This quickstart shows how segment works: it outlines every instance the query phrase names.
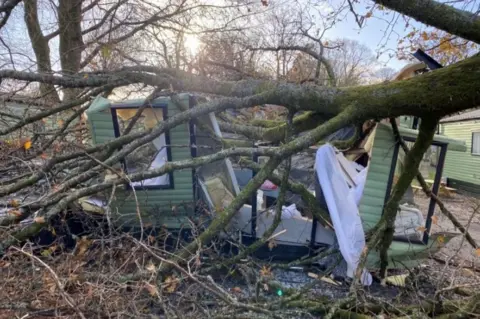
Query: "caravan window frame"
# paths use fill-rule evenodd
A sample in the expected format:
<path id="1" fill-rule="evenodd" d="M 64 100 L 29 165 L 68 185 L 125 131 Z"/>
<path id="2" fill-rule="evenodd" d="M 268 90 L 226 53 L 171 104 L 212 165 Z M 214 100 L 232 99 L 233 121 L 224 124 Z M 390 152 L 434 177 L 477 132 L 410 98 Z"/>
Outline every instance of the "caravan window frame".
<path id="1" fill-rule="evenodd" d="M 477 154 L 477 152 L 474 152 L 474 140 L 475 142 L 474 138 L 476 134 L 480 135 L 480 131 L 474 131 L 476 132 L 472 132 L 471 139 L 471 155 L 476 156 L 480 156 L 480 150 Z"/>
<path id="2" fill-rule="evenodd" d="M 448 146 L 448 143 L 436 141 L 432 141 L 431 146 L 436 146 L 440 148 L 440 152 L 435 173 L 434 183 L 431 189 L 432 193 L 437 196 L 439 189 Z M 436 202 L 432 197 L 430 200 L 425 223 L 425 229 L 422 240 L 395 238 L 396 241 L 405 241 L 411 243 L 424 244 L 428 244 L 432 225 L 432 217 L 435 211 Z M 389 199 L 391 194 L 396 166 L 399 152 L 401 147 L 399 143 L 395 143 L 393 153 L 390 173 L 387 185 L 387 191 L 385 196 L 384 207 Z M 402 140 L 409 142 L 415 142 L 417 138 L 402 136 Z"/>
<path id="3" fill-rule="evenodd" d="M 110 107 L 111 112 L 115 138 L 122 136 L 119 125 L 118 120 L 117 110 L 122 109 L 137 109 L 141 108 L 141 105 L 115 104 Z M 168 185 L 161 185 L 133 186 L 129 183 L 126 183 L 127 190 L 152 190 L 173 189 L 175 188 L 174 181 L 173 171 L 168 173 L 169 183 Z M 162 109 L 162 122 L 168 119 L 168 103 L 155 103 L 155 101 L 151 101 L 153 102 L 148 106 L 157 109 Z M 171 147 L 170 131 L 168 129 L 163 133 L 165 136 L 165 141 L 167 153 L 167 162 L 173 162 L 172 156 Z M 122 158 L 120 162 L 125 173 L 128 174 L 127 162 L 126 158 Z M 121 150 L 122 146 L 118 149 Z"/>

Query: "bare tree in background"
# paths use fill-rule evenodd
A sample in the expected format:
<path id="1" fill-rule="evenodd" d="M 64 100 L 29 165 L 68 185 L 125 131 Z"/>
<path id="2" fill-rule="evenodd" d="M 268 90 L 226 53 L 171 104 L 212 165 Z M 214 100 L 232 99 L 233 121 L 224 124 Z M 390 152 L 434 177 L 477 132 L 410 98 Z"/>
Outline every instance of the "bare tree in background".
<path id="1" fill-rule="evenodd" d="M 328 299 L 309 296 L 313 286 L 308 285 L 299 290 L 278 288 L 268 265 L 259 270 L 254 262 L 243 268 L 241 261 L 252 251 L 271 240 L 275 229 L 233 258 L 221 258 L 215 240 L 267 178 L 280 186 L 280 193 L 275 215 L 279 222 L 287 189 L 300 193 L 322 225 L 330 225 L 329 216 L 318 207 L 315 197 L 303 186 L 290 181 L 291 158 L 344 127 L 389 119 L 395 132 L 395 118 L 406 115 L 420 117 L 419 137 L 409 150 L 400 137 L 397 141 L 406 152 L 404 168 L 383 208 L 383 215 L 368 236 L 368 244 L 363 253 L 362 264 L 371 250 L 378 250 L 381 257 L 380 279 L 385 279 L 399 203 L 414 178 L 418 178 L 426 194 L 433 197 L 418 169 L 420 161 L 430 146 L 439 121 L 443 117 L 477 107 L 480 103 L 480 56 L 475 55 L 447 67 L 399 82 L 390 81 L 364 86 L 358 85 L 371 75 L 374 54 L 356 41 L 323 39 L 321 27 L 306 22 L 309 2 L 291 15 L 287 7 L 274 7 L 270 13 L 267 1 L 248 3 L 236 1 L 213 5 L 209 2 L 172 1 L 59 1 L 58 6 L 49 1 L 3 0 L 0 4 L 0 31 L 10 35 L 2 38 L 2 66 L 0 76 L 6 101 L 33 84 L 38 86 L 47 107 L 29 117 L 9 114 L 10 124 L 0 130 L 0 136 L 7 138 L 10 134 L 58 115 L 63 116 L 52 131 L 38 132 L 17 143 L 3 143 L 0 194 L 8 213 L 1 217 L 0 251 L 9 258 L 1 260 L 0 269 L 7 272 L 4 278 L 6 307 L 40 315 L 60 313 L 81 318 L 94 317 L 146 317 L 151 315 L 171 317 L 246 318 L 348 317 L 367 318 L 371 315 L 398 317 L 422 316 L 475 317 L 480 311 L 478 290 L 461 291 L 463 298 L 443 298 L 447 291 L 459 291 L 470 285 L 443 287 L 427 300 L 421 300 L 413 283 L 413 305 L 385 301 L 358 288 L 359 273 L 345 298 Z M 261 165 L 245 161 L 256 173 L 229 205 L 214 212 L 203 212 L 210 222 L 190 242 L 178 244 L 175 252 L 167 251 L 155 236 L 144 236 L 140 241 L 127 236 L 97 240 L 77 237 L 75 251 L 55 259 L 52 255 L 59 247 L 48 247 L 40 257 L 28 246 L 17 247 L 65 216 L 65 211 L 75 211 L 78 199 L 104 192 L 113 198 L 120 185 L 180 170 L 190 170 L 222 159 L 265 155 L 269 159 Z M 257 148 L 228 144 L 229 140 L 213 136 L 220 149 L 208 155 L 168 163 L 157 169 L 131 173 L 120 170 L 120 162 L 169 130 L 210 113 L 256 108 L 269 104 L 281 105 L 287 115 L 278 121 L 220 121 L 221 129 L 243 135 L 249 142 L 261 141 L 270 146 Z M 97 145 L 68 141 L 74 120 L 88 108 L 95 97 L 126 95 L 135 90 L 149 102 L 160 94 L 169 95 L 174 102 L 180 92 L 196 93 L 201 99 L 196 107 L 184 110 L 160 121 L 157 126 L 141 131 L 124 130 L 123 135 Z M 379 0 L 370 2 L 475 43 L 480 43 L 480 24 L 475 10 L 463 11 L 436 1 L 398 1 Z M 306 68 L 292 82 L 287 78 L 299 51 L 311 58 L 315 81 L 304 84 L 300 80 Z M 248 284 L 249 297 L 242 297 L 235 285 L 228 290 L 221 287 L 215 277 L 226 268 L 228 277 L 233 276 L 232 264 Z M 18 46 L 10 30 L 20 22 L 24 23 L 32 51 Z M 186 38 L 200 34 L 204 39 L 198 55 L 188 53 Z M 465 238 L 477 251 L 478 247 L 463 225 L 457 224 Z M 353 1 L 346 1 L 346 6 L 362 24 Z M 91 246 L 101 246 L 103 254 L 88 254 Z M 262 12 L 258 26 L 250 18 L 255 12 Z M 453 222 L 454 218 L 437 199 L 440 208 Z M 21 193 L 28 199 L 20 203 L 14 196 Z M 146 102 L 134 116 L 141 116 L 147 106 Z M 36 294 L 38 286 L 46 288 L 42 294 Z M 182 292 L 176 292 L 181 283 L 185 283 Z M 245 21 L 253 23 L 249 28 L 242 26 Z M 208 252 L 207 262 L 199 257 Z M 386 77 L 389 73 L 385 70 L 379 74 Z M 39 143 L 38 135 L 47 136 Z M 302 260 L 286 265 L 303 264 Z M 107 172 L 115 177 L 103 178 Z M 348 148 L 352 141 L 343 141 Z"/>

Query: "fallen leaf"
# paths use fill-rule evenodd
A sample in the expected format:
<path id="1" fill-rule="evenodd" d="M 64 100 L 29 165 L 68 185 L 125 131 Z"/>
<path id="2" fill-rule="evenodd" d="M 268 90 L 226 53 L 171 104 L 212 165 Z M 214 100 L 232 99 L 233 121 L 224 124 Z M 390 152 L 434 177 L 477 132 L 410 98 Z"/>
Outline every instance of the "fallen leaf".
<path id="1" fill-rule="evenodd" d="M 422 39 L 425 41 L 427 41 L 429 38 L 428 34 L 427 34 L 424 30 L 421 34 Z"/>
<path id="2" fill-rule="evenodd" d="M 425 232 L 426 230 L 427 229 L 423 226 L 419 226 L 418 228 L 417 226 L 417 231 Z"/>
<path id="3" fill-rule="evenodd" d="M 432 216 L 431 219 L 433 224 L 436 225 L 437 225 L 438 221 L 438 216 Z"/>
<path id="4" fill-rule="evenodd" d="M 16 209 L 12 209 L 8 211 L 8 215 L 9 214 L 16 216 L 20 216 L 22 215 L 21 211 L 20 211 Z"/>
<path id="5" fill-rule="evenodd" d="M 57 120 L 57 124 L 60 126 L 63 126 L 64 122 L 62 119 L 58 119 L 60 120 Z"/>
<path id="6" fill-rule="evenodd" d="M 19 202 L 17 200 L 13 199 L 12 198 L 9 202 L 9 205 L 13 207 L 17 207 L 19 206 Z"/>
<path id="7" fill-rule="evenodd" d="M 443 244 L 445 240 L 445 237 L 443 235 L 439 235 L 437 239 L 438 243 Z"/>
<path id="8" fill-rule="evenodd" d="M 84 236 L 77 241 L 77 243 L 76 256 L 81 257 L 83 256 L 88 249 L 91 244 L 91 240 L 89 240 Z"/>
<path id="9" fill-rule="evenodd" d="M 264 265 L 260 271 L 260 275 L 264 277 L 268 277 L 272 276 L 271 268 Z"/>
<path id="10" fill-rule="evenodd" d="M 45 272 L 43 276 L 44 287 L 52 294 L 56 291 L 57 287 L 57 286 L 54 280 L 48 272 Z"/>
<path id="11" fill-rule="evenodd" d="M 243 290 L 239 287 L 234 287 L 230 289 L 232 292 L 237 293 L 241 293 L 242 291 Z"/>
<path id="12" fill-rule="evenodd" d="M 87 298 L 91 298 L 93 295 L 94 291 L 93 287 L 89 284 L 87 290 L 86 296 Z"/>
<path id="13" fill-rule="evenodd" d="M 50 227 L 49 230 L 52 234 L 52 235 L 56 236 L 57 235 L 55 230 L 54 227 Z"/>
<path id="14" fill-rule="evenodd" d="M 50 256 L 52 252 L 48 249 L 43 250 L 41 251 L 41 255 L 44 257 L 48 257 Z"/>
<path id="15" fill-rule="evenodd" d="M 367 18 L 369 18 L 373 15 L 371 11 L 367 12 L 368 13 L 364 16 Z"/>
<path id="16" fill-rule="evenodd" d="M 195 265 L 196 267 L 200 267 L 201 265 L 201 261 L 200 256 L 197 255 L 195 261 Z"/>
<path id="17" fill-rule="evenodd" d="M 49 158 L 47 157 L 49 156 L 45 153 L 42 153 L 40 156 L 40 158 L 45 159 Z"/>
<path id="18" fill-rule="evenodd" d="M 32 144 L 33 143 L 29 140 L 28 140 L 24 142 L 23 146 L 25 150 L 27 150 L 31 148 Z"/>
<path id="19" fill-rule="evenodd" d="M 176 291 L 178 284 L 178 280 L 174 277 L 176 276 L 168 276 L 165 280 L 165 286 L 166 290 L 168 293 L 172 293 Z"/>
<path id="20" fill-rule="evenodd" d="M 12 263 L 2 260 L 0 260 L 0 268 L 6 268 L 10 266 L 11 264 Z"/>
<path id="21" fill-rule="evenodd" d="M 403 275 L 399 275 L 389 276 L 385 278 L 386 282 L 392 285 L 400 287 L 404 287 L 405 285 L 405 281 L 408 276 L 408 274 L 401 274 Z"/>
<path id="22" fill-rule="evenodd" d="M 146 267 L 146 269 L 150 272 L 154 273 L 156 270 L 156 268 L 154 264 L 150 262 Z"/>
<path id="23" fill-rule="evenodd" d="M 36 217 L 34 220 L 35 223 L 41 224 L 45 223 L 45 218 L 42 216 L 38 216 L 40 217 Z"/>
<path id="24" fill-rule="evenodd" d="M 155 241 L 155 237 L 151 235 L 150 234 L 147 238 L 150 245 L 154 243 Z"/>
<path id="25" fill-rule="evenodd" d="M 480 257 L 480 248 L 477 248 L 475 251 L 476 256 L 479 257 Z"/>
<path id="26" fill-rule="evenodd" d="M 277 246 L 277 244 L 275 240 L 273 239 L 269 241 L 268 242 L 268 248 L 271 250 Z"/>
<path id="27" fill-rule="evenodd" d="M 101 48 L 101 56 L 106 59 L 110 57 L 111 53 L 111 50 L 109 46 L 107 45 L 106 45 Z"/>
<path id="28" fill-rule="evenodd" d="M 465 277 L 474 277 L 475 275 L 475 273 L 471 270 L 466 268 L 462 268 L 462 272 Z"/>
<path id="29" fill-rule="evenodd" d="M 158 291 L 157 287 L 148 283 L 145 283 L 145 284 L 144 288 L 148 291 L 151 296 L 156 296 L 158 295 Z"/>

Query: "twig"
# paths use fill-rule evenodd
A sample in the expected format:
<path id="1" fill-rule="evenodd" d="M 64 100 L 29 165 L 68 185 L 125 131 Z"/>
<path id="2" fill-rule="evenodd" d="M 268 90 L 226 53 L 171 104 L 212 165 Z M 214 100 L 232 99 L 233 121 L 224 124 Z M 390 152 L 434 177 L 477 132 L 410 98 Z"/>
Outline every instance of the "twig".
<path id="1" fill-rule="evenodd" d="M 143 243 L 137 240 L 133 239 L 136 243 L 142 247 L 154 257 L 160 261 L 164 263 L 168 264 L 182 273 L 190 279 L 205 289 L 209 291 L 225 302 L 235 307 L 253 311 L 257 313 L 261 313 L 271 315 L 275 318 L 281 318 L 273 314 L 269 311 L 263 308 L 247 304 L 241 303 L 231 296 L 220 287 L 216 284 L 211 276 L 207 276 L 207 280 L 210 282 L 211 286 L 203 282 L 198 279 L 191 273 L 177 264 L 176 262 L 166 259 L 160 256 L 154 252 L 147 246 Z"/>
<path id="2" fill-rule="evenodd" d="M 97 159 L 93 156 L 87 153 L 86 152 L 86 156 L 90 158 L 101 166 L 109 170 L 115 174 L 121 179 L 123 179 L 129 183 L 131 184 L 132 182 L 129 177 L 125 174 L 122 174 L 118 172 L 112 167 L 103 163 L 103 162 Z M 137 194 L 134 187 L 132 185 L 132 189 L 136 207 L 136 213 L 139 220 L 141 232 L 141 240 L 143 240 L 144 230 L 143 223 L 138 200 Z M 112 197 L 113 199 L 113 193 L 112 195 L 111 199 Z"/>
<path id="3" fill-rule="evenodd" d="M 32 254 L 22 250 L 16 247 L 11 248 L 35 260 L 41 264 L 42 266 L 46 268 L 53 278 L 57 287 L 67 303 L 82 319 L 86 319 L 86 318 L 80 309 L 75 305 L 75 301 L 71 298 L 69 294 L 66 293 L 57 275 L 47 264 L 37 257 Z"/>

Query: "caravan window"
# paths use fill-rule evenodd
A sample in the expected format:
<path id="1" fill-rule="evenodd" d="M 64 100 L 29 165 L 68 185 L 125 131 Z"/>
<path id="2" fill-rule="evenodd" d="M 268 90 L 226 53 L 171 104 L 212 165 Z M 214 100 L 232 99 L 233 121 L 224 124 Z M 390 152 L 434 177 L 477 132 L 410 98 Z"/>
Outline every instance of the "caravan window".
<path id="1" fill-rule="evenodd" d="M 162 167 L 166 162 L 171 161 L 170 142 L 168 131 L 150 142 L 142 146 L 135 151 L 127 155 L 123 164 L 125 172 L 129 174 L 148 171 Z M 130 133 L 131 134 L 147 130 L 155 127 L 166 118 L 166 107 L 150 107 L 143 110 L 142 114 L 138 120 L 134 123 Z M 114 121 L 115 135 L 118 136 L 124 135 L 127 129 L 133 121 L 139 108 L 132 108 L 119 107 L 117 108 L 112 108 L 112 116 Z M 163 175 L 143 180 L 130 183 L 130 187 L 144 189 L 173 188 L 173 175 L 169 173 Z"/>
<path id="2" fill-rule="evenodd" d="M 428 243 L 430 231 L 432 226 L 432 217 L 435 211 L 435 202 L 432 197 L 429 201 L 428 211 L 415 211 L 409 208 L 414 207 L 419 208 L 415 200 L 414 194 L 420 187 L 416 179 L 414 179 L 404 195 L 400 203 L 402 210 L 397 214 L 397 218 L 395 222 L 395 232 L 396 240 L 412 242 L 419 242 Z M 419 170 L 427 183 L 431 188 L 432 193 L 437 195 L 440 186 L 444 161 L 447 148 L 447 144 L 436 141 L 433 141 L 431 146 L 426 152 L 419 166 Z M 395 147 L 389 184 L 385 204 L 388 200 L 393 190 L 393 189 L 404 169 L 406 154 L 397 142 Z M 409 148 L 413 146 L 415 139 L 410 137 L 402 136 Z"/>
<path id="3" fill-rule="evenodd" d="M 472 135 L 472 144 L 471 153 L 474 155 L 480 155 L 480 132 L 473 132 Z"/>

